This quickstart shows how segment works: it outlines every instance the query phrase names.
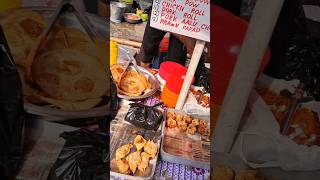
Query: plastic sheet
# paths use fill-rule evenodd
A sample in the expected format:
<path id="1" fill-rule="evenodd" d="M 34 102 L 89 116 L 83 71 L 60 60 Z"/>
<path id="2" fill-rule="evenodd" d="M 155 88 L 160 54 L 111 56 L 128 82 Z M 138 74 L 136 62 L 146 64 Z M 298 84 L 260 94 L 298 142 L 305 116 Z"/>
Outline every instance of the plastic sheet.
<path id="1" fill-rule="evenodd" d="M 138 127 L 143 128 L 149 130 L 157 130 L 163 118 L 163 113 L 155 107 L 161 104 L 157 104 L 154 106 L 148 106 L 138 103 L 131 103 L 130 106 L 130 108 L 127 114 L 126 115 L 125 120 Z"/>
<path id="2" fill-rule="evenodd" d="M 51 170 L 49 175 L 48 180 L 104 180 L 109 179 L 109 137 L 106 135 L 97 133 L 82 129 L 70 132 L 65 132 L 60 136 L 66 140 L 66 142 L 57 160 L 53 166 Z"/>
<path id="3" fill-rule="evenodd" d="M 19 168 L 22 158 L 23 136 L 24 120 L 25 122 L 23 103 L 22 87 L 19 75 L 16 67 L 14 63 L 7 44 L 4 34 L 0 26 L 0 82 L 1 86 L 0 91 L 0 140 L 1 144 L 0 153 L 0 179 L 13 179 L 17 172 Z"/>

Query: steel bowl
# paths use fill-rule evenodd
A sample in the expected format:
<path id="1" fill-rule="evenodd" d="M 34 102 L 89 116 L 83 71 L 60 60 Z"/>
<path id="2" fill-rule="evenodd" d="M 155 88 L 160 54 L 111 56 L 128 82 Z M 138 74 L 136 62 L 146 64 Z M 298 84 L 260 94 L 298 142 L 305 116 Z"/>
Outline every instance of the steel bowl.
<path id="1" fill-rule="evenodd" d="M 141 17 L 139 15 L 132 13 L 125 13 L 124 15 L 125 21 L 132 24 L 136 24 L 140 22 L 141 22 Z M 129 17 L 131 16 L 133 16 L 137 17 L 137 19 L 133 19 Z"/>

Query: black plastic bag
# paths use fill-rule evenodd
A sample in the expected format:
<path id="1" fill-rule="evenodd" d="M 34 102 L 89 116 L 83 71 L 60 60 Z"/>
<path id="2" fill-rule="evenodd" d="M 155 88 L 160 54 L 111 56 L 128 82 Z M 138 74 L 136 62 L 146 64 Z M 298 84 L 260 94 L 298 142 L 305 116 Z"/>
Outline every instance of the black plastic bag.
<path id="1" fill-rule="evenodd" d="M 158 106 L 162 104 L 162 103 L 154 105 L 155 106 L 148 106 L 138 103 L 131 103 L 130 106 L 130 108 L 127 114 L 126 115 L 125 120 L 138 127 L 143 128 L 147 130 L 157 130 L 162 120 L 163 116 L 162 112 L 160 110 L 156 109 L 156 106 Z"/>
<path id="2" fill-rule="evenodd" d="M 60 153 L 58 158 L 51 170 L 49 175 L 48 180 L 104 180 L 109 179 L 110 175 L 109 174 L 109 138 L 107 135 L 94 132 L 82 129 L 70 132 L 65 132 L 61 135 L 66 141 L 64 147 Z"/>
<path id="3" fill-rule="evenodd" d="M 22 158 L 23 148 L 23 131 L 25 119 L 24 115 L 24 111 L 22 89 L 20 78 L 7 44 L 2 28 L 0 26 L 0 82 L 1 86 L 0 91 L 0 140 L 1 144 L 0 153 L 0 179 L 13 179 L 19 169 Z"/>

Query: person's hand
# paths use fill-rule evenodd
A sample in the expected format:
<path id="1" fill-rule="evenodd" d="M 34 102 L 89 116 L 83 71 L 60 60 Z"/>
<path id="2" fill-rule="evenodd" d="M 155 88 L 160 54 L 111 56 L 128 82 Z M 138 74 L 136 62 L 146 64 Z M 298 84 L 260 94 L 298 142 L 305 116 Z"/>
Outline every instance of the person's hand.
<path id="1" fill-rule="evenodd" d="M 144 68 L 149 68 L 150 67 L 150 63 L 146 63 L 140 62 L 140 66 Z"/>

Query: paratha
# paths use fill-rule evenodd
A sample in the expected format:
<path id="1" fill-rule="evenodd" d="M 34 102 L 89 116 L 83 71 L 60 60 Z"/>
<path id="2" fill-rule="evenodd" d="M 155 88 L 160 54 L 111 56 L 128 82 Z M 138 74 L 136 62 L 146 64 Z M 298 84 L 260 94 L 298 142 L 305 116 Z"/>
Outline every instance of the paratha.
<path id="1" fill-rule="evenodd" d="M 2 26 L 8 42 L 9 47 L 15 62 L 19 65 L 23 66 L 25 65 L 25 61 L 31 49 L 34 45 L 37 39 L 41 34 L 46 26 L 47 22 L 40 14 L 31 10 L 25 9 L 16 9 L 9 12 L 0 22 Z"/>
<path id="2" fill-rule="evenodd" d="M 107 85 L 107 81 L 106 72 L 101 62 L 96 58 L 88 55 L 80 51 L 72 49 L 61 49 L 59 50 L 55 50 L 44 53 L 37 57 L 32 66 L 32 76 L 37 85 L 47 94 L 51 97 L 56 99 L 68 101 L 78 101 L 98 98 L 104 96 L 108 88 Z"/>

